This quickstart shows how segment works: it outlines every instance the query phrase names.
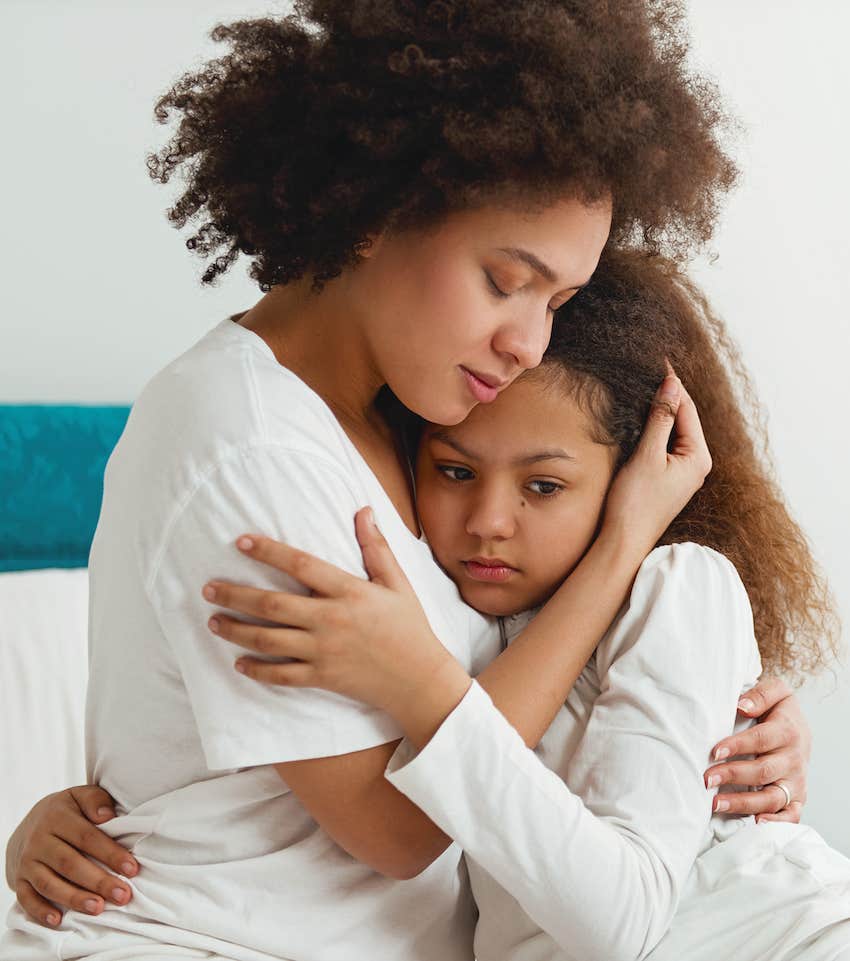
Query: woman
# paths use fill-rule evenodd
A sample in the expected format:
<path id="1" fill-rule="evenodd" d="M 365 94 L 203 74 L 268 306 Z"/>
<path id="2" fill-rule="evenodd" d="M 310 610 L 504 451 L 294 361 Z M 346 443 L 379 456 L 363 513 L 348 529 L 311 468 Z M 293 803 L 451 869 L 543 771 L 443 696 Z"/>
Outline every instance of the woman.
<path id="1" fill-rule="evenodd" d="M 251 579 L 254 569 L 231 548 L 233 533 L 256 525 L 355 572 L 363 569 L 349 518 L 369 502 L 446 644 L 477 674 L 498 650 L 492 624 L 468 611 L 419 539 L 407 468 L 379 401 L 386 386 L 412 411 L 434 422 L 455 423 L 541 359 L 554 310 L 587 282 L 609 237 L 667 235 L 683 247 L 709 236 L 718 199 L 735 173 L 716 141 L 719 110 L 712 92 L 687 74 L 679 13 L 668 4 L 468 4 L 312 3 L 287 20 L 244 22 L 214 33 L 233 44 L 233 53 L 179 82 L 158 108 L 182 113 L 180 130 L 150 165 L 159 180 L 182 168 L 190 182 L 170 214 L 179 226 L 198 214 L 203 221 L 188 245 L 215 258 L 204 277 L 210 282 L 244 251 L 266 296 L 236 324 L 227 319 L 152 382 L 140 398 L 106 475 L 103 511 L 91 557 L 91 677 L 88 722 L 90 772 L 115 798 L 122 813 L 109 826 L 143 861 L 132 902 L 122 882 L 108 905 L 98 897 L 52 932 L 29 926 L 19 914 L 5 951 L 19 960 L 52 950 L 66 957 L 218 956 L 231 958 L 470 957 L 474 911 L 456 847 L 382 776 L 401 731 L 384 713 L 320 692 L 261 692 L 232 673 L 227 643 L 210 650 L 198 586 L 214 576 Z M 566 588 L 550 602 L 551 623 L 575 622 L 569 651 L 538 617 L 526 644 L 499 656 L 491 677 L 543 731 L 551 707 L 524 703 L 522 679 L 556 657 L 566 692 L 588 647 L 613 617 L 643 556 L 703 478 L 708 459 L 687 400 L 679 420 L 686 444 L 672 467 L 637 463 L 620 484 L 622 517 L 639 517 L 639 526 L 612 523 Z M 95 880 L 97 867 L 69 867 L 70 846 L 52 834 L 44 858 L 60 870 L 11 866 L 22 902 L 45 918 Z M 491 288 L 487 273 L 509 262 L 526 271 L 524 296 L 507 303 Z M 661 416 L 645 442 L 664 448 L 671 421 Z"/>

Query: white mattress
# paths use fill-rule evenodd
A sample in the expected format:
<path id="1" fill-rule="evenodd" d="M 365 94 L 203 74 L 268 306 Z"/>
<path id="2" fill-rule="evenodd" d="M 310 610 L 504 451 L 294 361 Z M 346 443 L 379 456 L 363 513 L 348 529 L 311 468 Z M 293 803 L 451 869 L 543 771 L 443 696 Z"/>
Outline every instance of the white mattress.
<path id="1" fill-rule="evenodd" d="M 0 574 L 0 762 L 2 766 L 0 797 L 0 855 L 13 828 L 34 802 L 44 795 L 64 787 L 85 782 L 83 723 L 87 665 L 88 571 L 77 569 L 6 573 Z M 0 887 L 0 920 L 4 917 L 13 896 L 4 883 Z"/>

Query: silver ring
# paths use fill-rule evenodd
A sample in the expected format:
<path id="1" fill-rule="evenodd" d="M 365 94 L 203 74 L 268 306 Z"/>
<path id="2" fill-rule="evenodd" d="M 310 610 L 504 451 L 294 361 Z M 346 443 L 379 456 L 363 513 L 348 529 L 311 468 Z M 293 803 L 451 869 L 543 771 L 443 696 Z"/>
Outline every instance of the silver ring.
<path id="1" fill-rule="evenodd" d="M 779 810 L 783 810 L 789 806 L 792 802 L 792 797 L 790 791 L 781 781 L 777 781 L 773 782 L 774 786 L 778 787 L 783 793 L 785 797 L 785 805 Z"/>

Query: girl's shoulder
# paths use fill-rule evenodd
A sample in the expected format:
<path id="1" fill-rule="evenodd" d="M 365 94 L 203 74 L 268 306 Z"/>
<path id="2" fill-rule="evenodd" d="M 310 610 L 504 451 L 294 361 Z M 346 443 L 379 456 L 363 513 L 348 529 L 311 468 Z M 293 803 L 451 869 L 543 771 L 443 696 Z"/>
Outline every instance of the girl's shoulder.
<path id="1" fill-rule="evenodd" d="M 757 679 L 761 669 L 749 598 L 737 570 L 727 557 L 713 549 L 691 541 L 657 547 L 646 557 L 637 574 L 628 600 L 597 649 L 597 665 L 601 675 L 607 672 L 616 660 L 628 655 L 645 669 L 657 673 L 664 664 L 674 673 L 704 674 L 706 682 L 720 665 L 721 672 Z"/>

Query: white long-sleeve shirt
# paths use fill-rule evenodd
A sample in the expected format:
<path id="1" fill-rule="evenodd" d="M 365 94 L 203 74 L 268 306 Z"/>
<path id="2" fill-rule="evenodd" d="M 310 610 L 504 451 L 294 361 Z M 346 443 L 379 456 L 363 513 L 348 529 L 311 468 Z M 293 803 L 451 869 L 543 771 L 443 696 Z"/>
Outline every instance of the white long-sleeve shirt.
<path id="1" fill-rule="evenodd" d="M 668 929 L 697 856 L 753 820 L 711 816 L 712 793 L 704 789 L 703 776 L 714 743 L 734 731 L 738 697 L 758 680 L 761 667 L 747 594 L 733 565 L 720 554 L 692 543 L 658 548 L 643 563 L 630 596 L 535 752 L 530 750 L 476 683 L 419 755 L 404 741 L 389 764 L 387 778 L 464 848 L 480 915 L 475 944 L 478 961 L 636 961 L 648 955 Z"/>

